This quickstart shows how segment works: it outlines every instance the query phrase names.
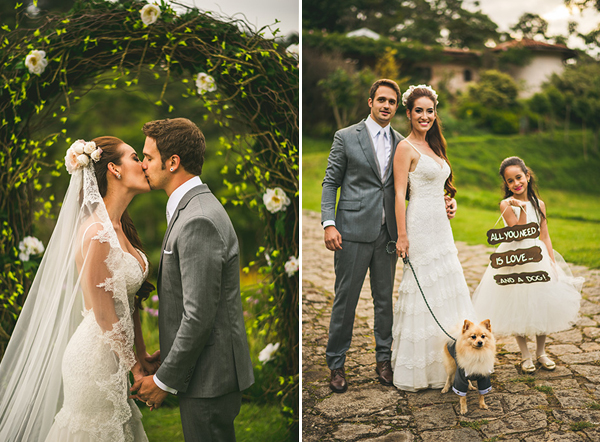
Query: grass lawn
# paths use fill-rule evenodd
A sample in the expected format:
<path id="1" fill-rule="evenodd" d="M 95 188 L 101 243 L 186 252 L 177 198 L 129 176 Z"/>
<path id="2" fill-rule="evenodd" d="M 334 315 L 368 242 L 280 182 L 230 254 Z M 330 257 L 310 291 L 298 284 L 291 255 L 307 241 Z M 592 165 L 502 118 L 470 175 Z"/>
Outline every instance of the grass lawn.
<path id="1" fill-rule="evenodd" d="M 600 161 L 597 157 L 589 161 L 563 160 L 557 146 L 562 143 L 562 135 L 548 136 L 502 137 L 485 135 L 478 137 L 459 137 L 447 140 L 452 149 L 449 154 L 455 174 L 458 191 L 457 198 L 459 209 L 456 217 L 452 222 L 453 233 L 456 240 L 474 244 L 486 244 L 486 231 L 493 227 L 500 215 L 498 205 L 502 197 L 500 176 L 495 175 L 501 159 L 508 155 L 517 155 L 539 163 L 537 167 L 540 184 L 540 197 L 547 204 L 548 226 L 554 248 L 569 262 L 594 268 L 600 268 L 600 195 L 573 191 L 569 189 L 592 189 L 591 183 L 596 183 L 600 176 L 597 172 Z M 330 140 L 309 139 L 303 139 L 302 174 L 302 208 L 320 212 L 321 185 L 331 144 Z M 542 160 L 545 154 L 549 156 L 546 162 Z M 542 147 L 534 152 L 533 147 Z M 561 179 L 568 185 L 562 186 Z M 598 168 L 590 168 L 590 163 Z M 571 135 L 572 139 L 576 139 L 576 135 Z M 509 150 L 501 146 L 510 146 Z"/>
<path id="2" fill-rule="evenodd" d="M 290 440 L 286 427 L 286 421 L 277 406 L 267 405 L 259 405 L 252 403 L 243 403 L 239 414 L 235 421 L 236 436 L 237 442 L 249 442 L 253 441 L 268 442 L 282 442 Z M 179 407 L 162 407 L 151 412 L 147 407 L 139 405 L 143 415 L 142 421 L 150 442 L 184 442 L 179 411 Z"/>

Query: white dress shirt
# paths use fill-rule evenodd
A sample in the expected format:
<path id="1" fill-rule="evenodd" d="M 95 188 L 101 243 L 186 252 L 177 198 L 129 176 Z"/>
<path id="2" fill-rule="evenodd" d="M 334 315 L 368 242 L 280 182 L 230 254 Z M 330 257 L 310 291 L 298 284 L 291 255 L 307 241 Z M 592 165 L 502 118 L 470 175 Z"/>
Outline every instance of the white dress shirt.
<path id="1" fill-rule="evenodd" d="M 385 157 L 387 160 L 384 165 L 380 164 L 380 173 L 385 174 L 391 151 L 391 135 L 390 130 L 391 128 L 389 122 L 385 127 L 381 127 L 370 115 L 366 118 L 365 123 L 372 141 L 372 144 L 375 150 L 375 155 L 379 163 L 381 163 L 380 158 Z M 385 153 L 381 153 L 377 152 L 378 141 L 380 136 L 384 136 Z M 324 229 L 325 228 L 332 225 L 335 226 L 335 220 L 325 220 L 322 224 Z M 382 224 L 384 219 L 382 218 Z"/>
<path id="2" fill-rule="evenodd" d="M 195 176 L 184 183 L 172 192 L 168 200 L 166 208 L 166 214 L 167 222 L 170 223 L 171 219 L 181 200 L 189 190 L 202 184 L 202 182 L 199 176 Z M 177 394 L 177 390 L 170 387 L 161 382 L 155 374 L 153 378 L 156 385 L 164 391 L 166 391 L 172 394 Z"/>

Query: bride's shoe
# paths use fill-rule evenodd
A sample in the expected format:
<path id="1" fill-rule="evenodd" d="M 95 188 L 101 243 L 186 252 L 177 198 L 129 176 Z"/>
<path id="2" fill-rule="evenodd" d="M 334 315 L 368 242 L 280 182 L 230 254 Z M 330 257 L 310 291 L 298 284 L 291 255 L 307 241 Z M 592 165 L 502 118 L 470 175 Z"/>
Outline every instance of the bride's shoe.
<path id="1" fill-rule="evenodd" d="M 543 354 L 537 357 L 538 361 L 544 369 L 552 371 L 556 368 L 556 366 L 555 362 L 550 359 L 546 354 Z"/>
<path id="2" fill-rule="evenodd" d="M 521 365 L 521 369 L 523 373 L 534 373 L 535 371 L 535 366 L 531 358 L 527 358 L 522 361 Z"/>

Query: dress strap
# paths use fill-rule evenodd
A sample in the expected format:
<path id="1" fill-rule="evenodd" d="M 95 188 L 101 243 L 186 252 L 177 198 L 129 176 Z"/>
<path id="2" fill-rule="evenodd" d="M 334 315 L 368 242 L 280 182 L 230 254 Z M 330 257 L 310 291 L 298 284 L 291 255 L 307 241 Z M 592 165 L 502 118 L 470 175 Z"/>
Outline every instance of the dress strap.
<path id="1" fill-rule="evenodd" d="M 87 227 L 82 236 L 81 251 L 82 257 L 84 257 L 83 250 L 83 241 L 87 232 L 90 228 L 91 227 L 95 224 L 103 224 L 102 222 L 98 221 L 92 223 Z"/>
<path id="2" fill-rule="evenodd" d="M 415 151 L 421 155 L 421 152 L 406 138 L 403 139 L 408 142 L 411 147 L 414 147 L 412 148 L 416 150 Z"/>

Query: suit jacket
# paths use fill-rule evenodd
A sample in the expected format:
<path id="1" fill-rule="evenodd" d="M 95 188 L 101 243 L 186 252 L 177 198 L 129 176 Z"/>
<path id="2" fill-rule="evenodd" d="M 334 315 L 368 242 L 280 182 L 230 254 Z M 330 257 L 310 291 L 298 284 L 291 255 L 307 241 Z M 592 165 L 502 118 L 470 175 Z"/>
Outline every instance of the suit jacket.
<path id="1" fill-rule="evenodd" d="M 239 271 L 239 250 L 237 237 L 226 211 L 205 183 L 192 189 L 182 198 L 168 226 L 163 243 L 157 283 L 160 302 L 159 323 L 159 332 L 162 364 L 156 374 L 163 383 L 188 397 L 211 398 L 248 388 L 254 381 L 253 371 L 244 323 L 240 290 Z"/>
<path id="2" fill-rule="evenodd" d="M 383 209 L 385 211 L 386 226 L 393 241 L 397 239 L 393 174 L 393 159 L 397 144 L 404 138 L 396 131 L 391 128 L 391 153 L 385 177 L 381 176 L 372 140 L 364 121 L 336 132 L 330 153 L 322 190 L 321 211 L 322 221 L 334 220 L 343 240 L 358 242 L 374 242 L 380 233 Z M 337 189 L 341 189 L 336 212 L 335 211 Z"/>

